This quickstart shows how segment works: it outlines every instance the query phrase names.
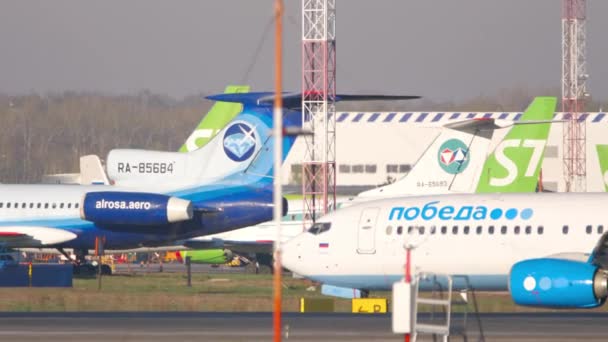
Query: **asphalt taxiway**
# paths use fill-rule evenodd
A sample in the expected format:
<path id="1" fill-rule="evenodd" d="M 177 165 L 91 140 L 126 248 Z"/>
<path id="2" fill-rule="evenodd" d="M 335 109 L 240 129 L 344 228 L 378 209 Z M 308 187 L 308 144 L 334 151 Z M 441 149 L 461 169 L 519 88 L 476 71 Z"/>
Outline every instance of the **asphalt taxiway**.
<path id="1" fill-rule="evenodd" d="M 272 337 L 272 317 L 270 313 L 0 313 L 0 341 L 169 341 L 269 341 Z M 465 335 L 458 331 L 458 323 L 462 316 L 453 315 L 454 333 L 450 341 L 580 341 L 606 341 L 608 334 L 607 313 L 548 313 L 536 314 L 524 313 L 520 314 L 481 314 L 479 318 L 482 324 L 481 330 L 474 316 L 470 316 Z M 404 337 L 391 333 L 391 315 L 317 314 L 306 314 L 291 313 L 283 315 L 283 341 L 402 341 Z M 432 341 L 431 336 L 420 336 L 419 341 Z"/>

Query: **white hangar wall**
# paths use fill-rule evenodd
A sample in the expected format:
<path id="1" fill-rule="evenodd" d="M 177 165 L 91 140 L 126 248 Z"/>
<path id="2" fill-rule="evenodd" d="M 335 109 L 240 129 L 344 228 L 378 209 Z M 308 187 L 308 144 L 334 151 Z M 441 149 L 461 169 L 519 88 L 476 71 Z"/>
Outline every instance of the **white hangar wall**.
<path id="1" fill-rule="evenodd" d="M 375 186 L 386 182 L 388 178 L 398 179 L 404 175 L 440 132 L 442 125 L 453 120 L 480 118 L 492 118 L 502 120 L 517 121 L 522 114 L 515 112 L 473 112 L 469 113 L 427 112 L 395 112 L 374 113 L 338 112 L 337 117 L 337 186 Z M 604 113 L 587 113 L 580 116 L 585 121 L 587 132 L 587 191 L 604 191 L 603 178 L 600 173 L 598 160 L 595 148 L 595 144 L 608 144 L 608 116 Z M 562 192 L 565 188 L 562 172 L 562 163 L 561 159 L 563 123 L 553 123 L 542 168 L 545 189 Z M 297 140 L 288 157 L 284 169 L 284 184 L 299 184 L 302 160 L 304 156 L 304 141 Z M 502 129 L 495 132 L 491 147 L 492 151 L 509 130 Z M 555 120 L 563 120 L 569 118 L 568 114 L 556 113 Z"/>

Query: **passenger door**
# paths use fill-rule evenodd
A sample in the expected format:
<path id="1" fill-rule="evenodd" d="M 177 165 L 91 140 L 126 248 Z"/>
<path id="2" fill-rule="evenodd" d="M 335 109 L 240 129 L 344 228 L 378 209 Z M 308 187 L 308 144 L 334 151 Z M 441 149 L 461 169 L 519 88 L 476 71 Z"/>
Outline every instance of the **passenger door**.
<path id="1" fill-rule="evenodd" d="M 379 208 L 367 208 L 363 210 L 360 218 L 358 230 L 358 245 L 357 252 L 360 254 L 373 254 L 376 252 L 375 245 L 375 238 L 376 222 L 379 211 Z"/>

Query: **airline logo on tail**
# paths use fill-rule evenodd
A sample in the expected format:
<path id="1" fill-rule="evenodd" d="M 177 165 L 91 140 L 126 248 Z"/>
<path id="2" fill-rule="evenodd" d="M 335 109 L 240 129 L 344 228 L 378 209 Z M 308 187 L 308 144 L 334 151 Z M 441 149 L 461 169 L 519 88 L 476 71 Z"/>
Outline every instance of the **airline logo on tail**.
<path id="1" fill-rule="evenodd" d="M 519 170 L 515 161 L 507 156 L 505 150 L 512 148 L 518 149 L 523 148 L 532 150 L 524 175 L 524 177 L 535 177 L 535 171 L 539 168 L 543 153 L 546 144 L 546 140 L 525 139 L 508 139 L 501 142 L 496 149 L 495 154 L 496 162 L 507 172 L 501 177 L 490 177 L 489 182 L 491 186 L 500 187 L 511 185 L 519 176 Z"/>
<path id="2" fill-rule="evenodd" d="M 537 97 L 528 107 L 518 123 L 514 125 L 501 143 L 497 146 L 495 152 L 489 156 L 484 165 L 481 178 L 477 188 L 477 193 L 508 192 L 533 192 L 537 187 L 545 147 L 549 133 L 557 99 L 552 97 Z"/>
<path id="3" fill-rule="evenodd" d="M 449 139 L 440 146 L 438 156 L 439 164 L 443 170 L 450 174 L 457 174 L 463 172 L 469 164 L 468 149 L 466 145 L 459 139 Z"/>
<path id="4" fill-rule="evenodd" d="M 599 161 L 600 168 L 601 174 L 605 189 L 605 191 L 608 191 L 608 145 L 596 145 L 596 149 Z"/>
<path id="5" fill-rule="evenodd" d="M 256 140 L 255 129 L 245 122 L 239 121 L 228 127 L 224 136 L 223 144 L 226 155 L 232 160 L 236 162 L 241 162 L 246 160 L 252 156 L 255 150 L 257 141 Z"/>

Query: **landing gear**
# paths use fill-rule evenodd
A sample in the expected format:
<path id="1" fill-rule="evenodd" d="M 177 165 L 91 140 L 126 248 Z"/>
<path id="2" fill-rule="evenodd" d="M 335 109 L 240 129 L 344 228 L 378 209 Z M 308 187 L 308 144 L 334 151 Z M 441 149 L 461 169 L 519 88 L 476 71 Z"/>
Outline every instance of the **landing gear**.
<path id="1" fill-rule="evenodd" d="M 112 270 L 110 266 L 111 265 L 103 264 L 101 266 L 101 274 L 104 275 L 112 275 Z"/>
<path id="2" fill-rule="evenodd" d="M 260 253 L 256 253 L 255 257 L 256 273 L 265 274 L 272 274 L 274 269 L 273 268 L 273 259 L 272 254 Z"/>
<path id="3" fill-rule="evenodd" d="M 95 276 L 98 272 L 98 267 L 102 267 L 101 268 L 101 275 L 112 275 L 112 270 L 110 266 L 106 264 L 103 264 L 100 266 L 96 263 L 94 264 L 89 262 L 86 258 L 88 254 L 88 250 L 84 249 L 74 249 L 75 260 L 62 248 L 58 248 L 58 251 L 63 255 L 69 260 L 72 261 L 74 267 L 73 274 L 78 275 Z"/>

